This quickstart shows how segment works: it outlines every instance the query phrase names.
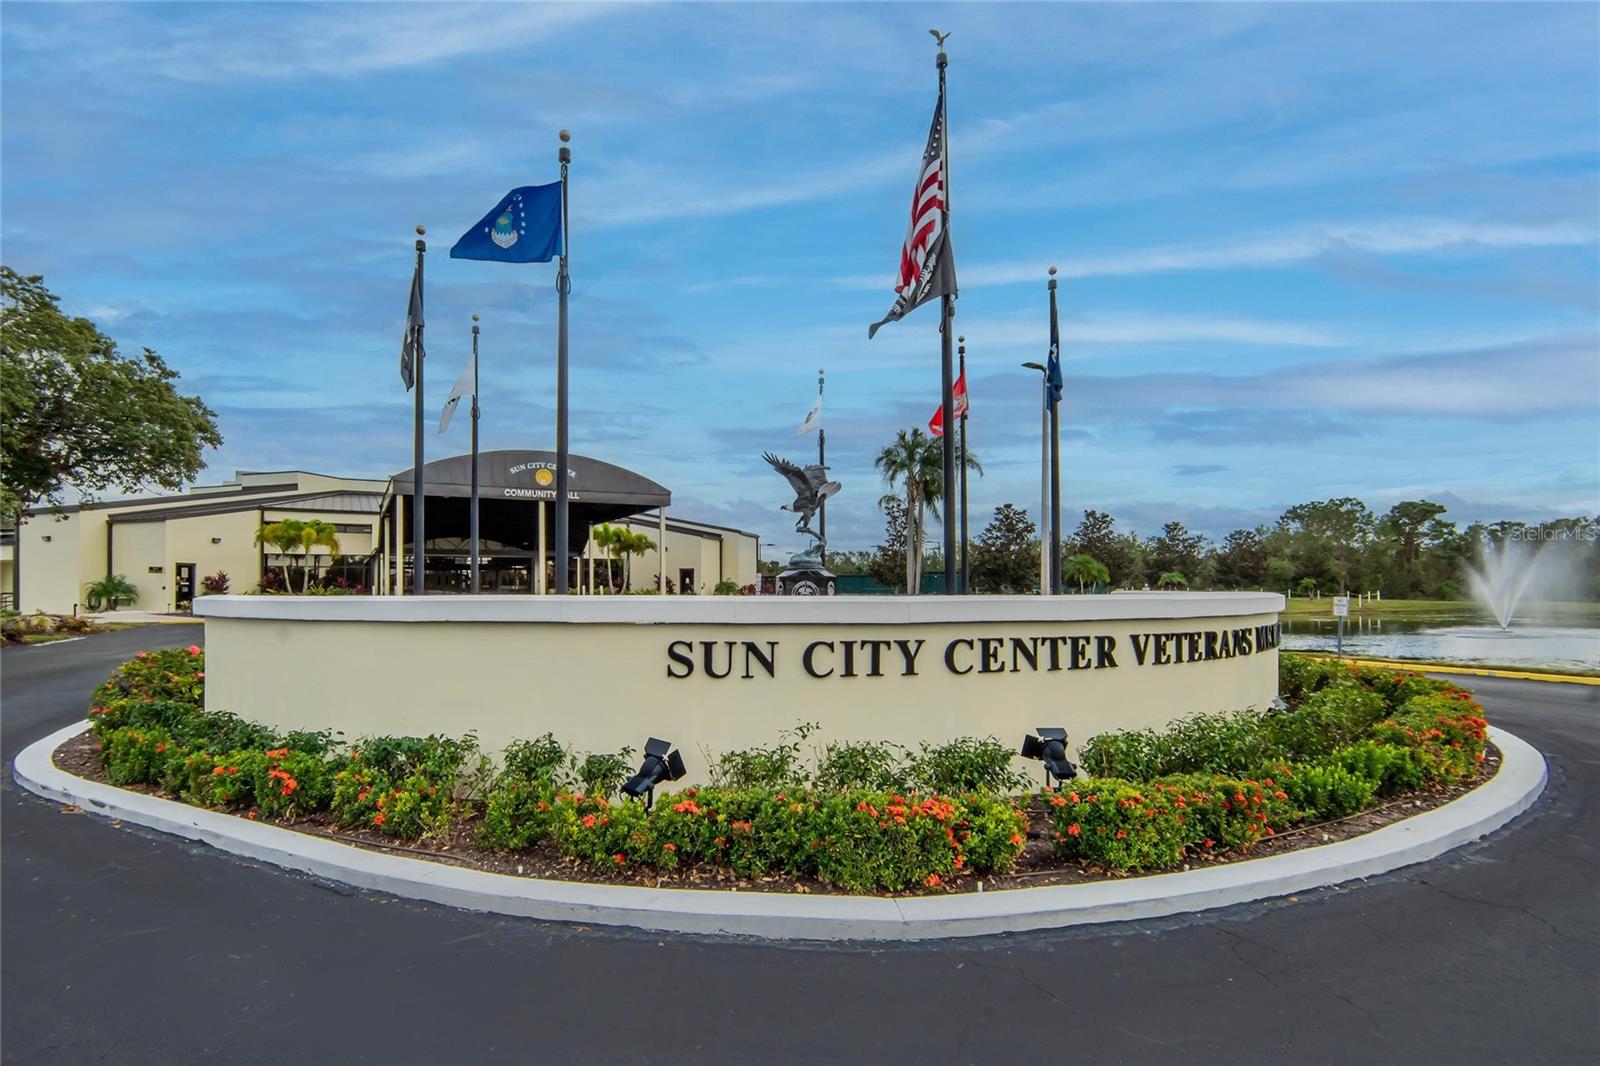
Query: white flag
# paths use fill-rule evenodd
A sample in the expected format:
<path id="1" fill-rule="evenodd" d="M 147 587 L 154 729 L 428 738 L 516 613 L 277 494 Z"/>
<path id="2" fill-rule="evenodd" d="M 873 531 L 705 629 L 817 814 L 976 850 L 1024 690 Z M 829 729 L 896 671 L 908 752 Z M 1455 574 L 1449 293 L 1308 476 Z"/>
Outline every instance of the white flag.
<path id="1" fill-rule="evenodd" d="M 476 395 L 477 385 L 474 375 L 474 364 L 470 356 L 467 364 L 458 378 L 443 406 L 439 428 L 439 434 L 445 432 L 451 420 L 459 401 L 463 396 L 470 397 Z"/>
<path id="2" fill-rule="evenodd" d="M 817 399 L 805 418 L 801 426 L 797 431 L 797 436 L 803 436 L 814 430 L 820 430 L 822 426 L 822 396 L 820 392 Z"/>

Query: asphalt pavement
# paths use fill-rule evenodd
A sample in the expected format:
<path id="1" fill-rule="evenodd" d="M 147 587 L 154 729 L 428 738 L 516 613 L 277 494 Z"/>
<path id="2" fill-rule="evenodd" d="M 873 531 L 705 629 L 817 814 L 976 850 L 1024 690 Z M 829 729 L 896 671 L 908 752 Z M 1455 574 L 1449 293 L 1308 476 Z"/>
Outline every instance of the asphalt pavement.
<path id="1" fill-rule="evenodd" d="M 1453 679 L 1478 693 L 1492 719 L 1546 753 L 1551 783 L 1535 808 L 1499 833 L 1439 860 L 1359 884 L 1181 918 L 935 944 L 792 945 L 626 932 L 467 913 L 348 889 L 60 808 L 17 789 L 8 766 L 22 746 L 83 714 L 91 687 L 137 650 L 202 641 L 200 626 L 161 626 L 0 652 L 0 747 L 7 764 L 0 800 L 0 1046 L 5 1063 L 183 1063 L 206 1059 L 243 1063 L 750 1062 L 967 1062 L 1440 1063 L 1593 1061 L 1600 1046 L 1600 900 L 1596 843 L 1600 838 L 1600 687 L 1493 679 Z"/>

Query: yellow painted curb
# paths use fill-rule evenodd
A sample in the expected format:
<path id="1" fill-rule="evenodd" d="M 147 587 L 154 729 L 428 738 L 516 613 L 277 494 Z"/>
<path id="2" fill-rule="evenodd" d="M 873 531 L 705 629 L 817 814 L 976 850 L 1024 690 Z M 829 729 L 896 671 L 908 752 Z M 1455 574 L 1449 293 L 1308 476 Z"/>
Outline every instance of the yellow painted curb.
<path id="1" fill-rule="evenodd" d="M 1360 659 L 1328 655 L 1350 664 L 1393 669 L 1404 669 L 1422 672 L 1492 677 L 1560 683 L 1574 683 L 1586 685 L 1600 685 L 1600 677 L 1471 667 L 1458 664 L 1435 663 L 1409 660 Z M 1294 654 L 1315 654 L 1319 653 L 1297 652 Z"/>

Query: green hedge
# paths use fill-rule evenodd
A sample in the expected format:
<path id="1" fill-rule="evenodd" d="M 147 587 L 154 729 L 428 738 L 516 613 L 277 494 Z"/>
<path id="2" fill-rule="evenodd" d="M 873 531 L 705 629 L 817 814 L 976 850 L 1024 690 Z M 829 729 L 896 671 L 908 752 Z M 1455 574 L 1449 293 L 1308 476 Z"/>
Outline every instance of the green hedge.
<path id="1" fill-rule="evenodd" d="M 564 856 L 600 870 L 627 868 L 666 872 L 701 863 L 743 877 L 808 876 L 854 892 L 932 888 L 964 874 L 991 875 L 1011 870 L 1026 841 L 1025 802 L 1044 804 L 1058 856 L 1117 871 L 1164 870 L 1218 848 L 1245 849 L 1298 823 L 1345 817 L 1390 796 L 1461 781 L 1484 759 L 1486 724 L 1469 692 L 1406 672 L 1366 669 L 1286 654 L 1279 660 L 1288 709 L 1188 716 L 1165 730 L 1118 731 L 1089 738 L 1081 757 L 1090 777 L 1029 801 L 1010 796 L 1025 786 L 1009 746 L 994 739 L 966 738 L 913 751 L 890 744 L 828 744 L 809 765 L 801 748 L 815 727 L 800 725 L 771 745 L 722 754 L 711 766 L 712 787 L 659 794 L 653 808 L 612 800 L 633 764 L 631 750 L 579 756 L 548 735 L 507 746 L 497 769 L 472 737 L 377 737 L 343 745 L 326 732 L 278 733 L 230 715 L 203 711 L 204 654 L 196 648 L 140 654 L 94 693 L 90 717 L 112 783 L 151 785 L 194 804 L 283 819 L 328 812 L 338 824 L 410 840 L 443 833 L 462 818 L 481 811 L 476 838 L 486 848 L 513 853 L 549 841 Z"/>

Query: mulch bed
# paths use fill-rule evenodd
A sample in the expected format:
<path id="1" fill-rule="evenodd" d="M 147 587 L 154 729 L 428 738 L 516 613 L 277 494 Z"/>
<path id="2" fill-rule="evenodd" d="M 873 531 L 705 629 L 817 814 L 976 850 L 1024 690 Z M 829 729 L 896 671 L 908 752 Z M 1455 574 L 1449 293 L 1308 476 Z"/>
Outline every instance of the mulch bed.
<path id="1" fill-rule="evenodd" d="M 815 879 L 773 876 L 757 880 L 744 879 L 716 866 L 702 865 L 658 876 L 641 870 L 598 871 L 560 855 L 549 840 L 521 853 L 500 853 L 482 849 L 474 842 L 479 820 L 477 813 L 457 821 L 447 834 L 424 841 L 400 843 L 372 831 L 337 826 L 330 814 L 263 822 L 373 850 L 410 855 L 478 870 L 531 878 L 652 887 L 823 894 L 845 894 Z M 1476 777 L 1446 789 L 1418 791 L 1341 820 L 1296 826 L 1261 842 L 1246 852 L 1230 850 L 1192 856 L 1181 870 L 1201 869 L 1271 856 L 1352 838 L 1441 806 L 1478 787 L 1498 771 L 1502 754 L 1491 743 Z M 943 891 L 966 892 L 1085 883 L 1142 876 L 1115 872 L 1080 862 L 1065 862 L 1055 856 L 1050 819 L 1037 796 L 1029 810 L 1028 842 L 1011 873 L 992 877 L 963 875 L 944 882 Z M 53 762 L 59 769 L 90 780 L 108 783 L 92 733 L 85 732 L 54 751 Z M 163 796 L 158 790 L 138 785 L 129 790 Z M 928 892 L 882 893 L 882 895 L 924 895 Z"/>

